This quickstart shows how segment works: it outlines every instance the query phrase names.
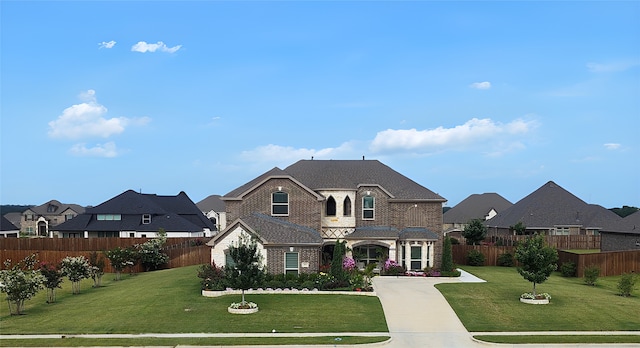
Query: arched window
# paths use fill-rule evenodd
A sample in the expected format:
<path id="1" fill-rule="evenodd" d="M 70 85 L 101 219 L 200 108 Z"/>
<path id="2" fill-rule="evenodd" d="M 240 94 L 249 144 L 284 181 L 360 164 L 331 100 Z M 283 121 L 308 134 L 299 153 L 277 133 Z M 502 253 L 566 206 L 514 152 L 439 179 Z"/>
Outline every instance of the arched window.
<path id="1" fill-rule="evenodd" d="M 329 216 L 335 216 L 336 214 L 336 202 L 333 196 L 329 196 L 329 197 L 326 202 L 326 215 Z"/>
<path id="2" fill-rule="evenodd" d="M 280 191 L 272 193 L 272 215 L 277 216 L 288 216 L 289 212 L 289 203 L 288 194 L 285 192 Z"/>
<path id="3" fill-rule="evenodd" d="M 343 216 L 351 216 L 351 201 L 349 196 L 346 196 L 343 202 Z"/>

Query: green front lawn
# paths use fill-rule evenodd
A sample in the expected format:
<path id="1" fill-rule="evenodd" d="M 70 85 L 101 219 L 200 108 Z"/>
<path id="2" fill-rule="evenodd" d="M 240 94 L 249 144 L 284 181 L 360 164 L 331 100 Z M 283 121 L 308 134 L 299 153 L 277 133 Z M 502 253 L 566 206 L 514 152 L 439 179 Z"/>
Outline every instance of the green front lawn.
<path id="1" fill-rule="evenodd" d="M 616 287 L 619 277 L 601 277 L 595 287 L 584 285 L 582 278 L 565 278 L 555 273 L 545 282 L 536 286 L 537 292 L 546 292 L 553 296 L 549 305 L 530 305 L 519 302 L 519 298 L 522 293 L 531 292 L 533 286 L 518 274 L 516 268 L 494 267 L 476 267 L 464 266 L 465 270 L 487 281 L 486 283 L 449 283 L 436 285 L 455 311 L 469 332 L 529 331 L 623 331 L 640 330 L 640 284 L 636 284 L 634 296 L 625 298 L 617 295 Z"/>
<path id="2" fill-rule="evenodd" d="M 279 332 L 389 332 L 382 308 L 378 297 L 337 295 L 247 295 L 245 299 L 259 304 L 260 312 L 249 315 L 234 315 L 227 312 L 228 304 L 241 301 L 240 295 L 206 298 L 201 295 L 197 266 L 192 266 L 132 275 L 123 275 L 123 280 L 115 282 L 112 274 L 105 275 L 102 288 L 92 288 L 90 279 L 83 281 L 80 295 L 72 295 L 69 281 L 65 279 L 64 288 L 57 290 L 57 301 L 53 304 L 46 304 L 46 294 L 44 289 L 34 298 L 26 302 L 25 315 L 10 317 L 5 300 L 0 303 L 0 325 L 3 334 L 26 334 L 143 333 L 216 333 L 270 332 L 274 329 Z"/>

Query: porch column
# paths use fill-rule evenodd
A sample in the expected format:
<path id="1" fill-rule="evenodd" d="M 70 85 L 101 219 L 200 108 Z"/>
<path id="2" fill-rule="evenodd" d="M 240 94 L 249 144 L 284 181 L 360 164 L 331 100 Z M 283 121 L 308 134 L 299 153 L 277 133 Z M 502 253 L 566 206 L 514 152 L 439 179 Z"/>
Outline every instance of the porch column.
<path id="1" fill-rule="evenodd" d="M 398 261 L 396 253 L 397 242 L 392 242 L 389 247 L 389 259 L 392 260 Z"/>
<path id="2" fill-rule="evenodd" d="M 88 231 L 84 231 L 83 236 L 84 238 L 88 238 L 89 236 L 88 235 Z"/>

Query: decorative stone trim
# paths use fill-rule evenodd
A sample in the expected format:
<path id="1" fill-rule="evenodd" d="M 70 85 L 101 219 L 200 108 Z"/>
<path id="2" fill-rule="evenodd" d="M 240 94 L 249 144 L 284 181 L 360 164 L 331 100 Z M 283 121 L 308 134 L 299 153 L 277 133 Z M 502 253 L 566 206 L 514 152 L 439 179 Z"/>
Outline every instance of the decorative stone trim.
<path id="1" fill-rule="evenodd" d="M 528 299 L 520 298 L 520 302 L 530 304 L 549 304 L 549 299 Z"/>
<path id="2" fill-rule="evenodd" d="M 376 292 L 352 291 L 320 291 L 316 289 L 311 290 L 305 289 L 301 290 L 295 289 L 272 289 L 254 289 L 246 290 L 244 294 L 307 294 L 311 295 L 316 294 L 348 295 L 361 296 L 377 296 Z M 207 297 L 218 297 L 226 295 L 238 295 L 243 292 L 240 290 L 227 289 L 227 290 L 220 291 L 202 290 L 202 296 Z"/>
<path id="3" fill-rule="evenodd" d="M 228 312 L 234 314 L 250 314 L 258 312 L 259 308 L 259 307 L 252 308 L 246 309 L 237 309 L 229 307 L 228 308 Z"/>

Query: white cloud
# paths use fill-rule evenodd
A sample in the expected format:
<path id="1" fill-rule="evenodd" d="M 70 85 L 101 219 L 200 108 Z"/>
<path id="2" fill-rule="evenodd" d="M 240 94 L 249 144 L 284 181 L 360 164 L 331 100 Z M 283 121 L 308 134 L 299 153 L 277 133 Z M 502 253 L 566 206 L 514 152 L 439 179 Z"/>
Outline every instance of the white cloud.
<path id="1" fill-rule="evenodd" d="M 470 87 L 475 89 L 486 90 L 490 89 L 491 87 L 491 83 L 487 81 L 483 81 L 485 82 L 476 82 L 471 84 Z"/>
<path id="2" fill-rule="evenodd" d="M 148 43 L 141 41 L 136 44 L 132 46 L 131 51 L 144 53 L 147 52 L 153 52 L 157 51 L 164 52 L 173 53 L 179 50 L 183 45 L 177 45 L 173 47 L 169 47 L 161 41 L 159 41 L 156 43 Z"/>
<path id="3" fill-rule="evenodd" d="M 288 146 L 283 146 L 271 144 L 264 146 L 260 146 L 252 150 L 242 152 L 241 157 L 246 160 L 252 162 L 262 162 L 275 163 L 279 165 L 283 165 L 292 163 L 301 159 L 311 159 L 312 157 L 316 159 L 337 159 L 341 157 L 347 157 L 352 150 L 352 144 L 348 143 L 342 143 L 339 147 L 319 149 L 296 148 Z"/>
<path id="4" fill-rule="evenodd" d="M 599 63 L 591 62 L 586 64 L 587 69 L 591 72 L 595 73 L 599 73 L 618 72 L 627 70 L 635 66 L 640 65 L 640 61 L 634 61 L 629 60 L 625 61 L 621 61 L 608 63 Z"/>
<path id="5" fill-rule="evenodd" d="M 402 151 L 412 151 L 418 153 L 429 153 L 448 150 L 462 150 L 473 149 L 494 155 L 505 149 L 521 149 L 525 146 L 520 141 L 523 135 L 532 131 L 538 124 L 534 121 L 528 121 L 517 119 L 506 124 L 495 122 L 488 118 L 482 119 L 473 118 L 465 123 L 451 128 L 440 127 L 433 129 L 422 130 L 412 129 L 389 129 L 377 133 L 370 146 L 370 150 L 375 153 Z"/>
<path id="6" fill-rule="evenodd" d="M 602 145 L 608 150 L 616 150 L 620 148 L 621 146 L 621 144 L 617 143 L 606 143 Z"/>
<path id="7" fill-rule="evenodd" d="M 108 142 L 103 144 L 95 144 L 97 145 L 88 149 L 84 143 L 75 144 L 71 147 L 70 152 L 76 156 L 93 157 L 105 157 L 110 158 L 118 156 L 118 151 L 114 142 Z"/>
<path id="8" fill-rule="evenodd" d="M 150 122 L 150 118 L 146 117 L 136 118 L 128 118 L 124 117 L 112 118 L 105 118 L 104 116 L 108 111 L 106 107 L 98 103 L 96 99 L 94 90 L 90 90 L 81 93 L 79 97 L 86 101 L 82 103 L 73 105 L 65 109 L 61 115 L 55 120 L 48 123 L 49 127 L 49 136 L 53 138 L 62 139 L 101 138 L 105 138 L 122 133 L 129 125 L 144 125 Z"/>
<path id="9" fill-rule="evenodd" d="M 106 42 L 104 41 L 100 43 L 98 43 L 100 49 L 104 48 L 109 49 L 113 48 L 117 42 L 112 40 L 113 41 Z"/>

